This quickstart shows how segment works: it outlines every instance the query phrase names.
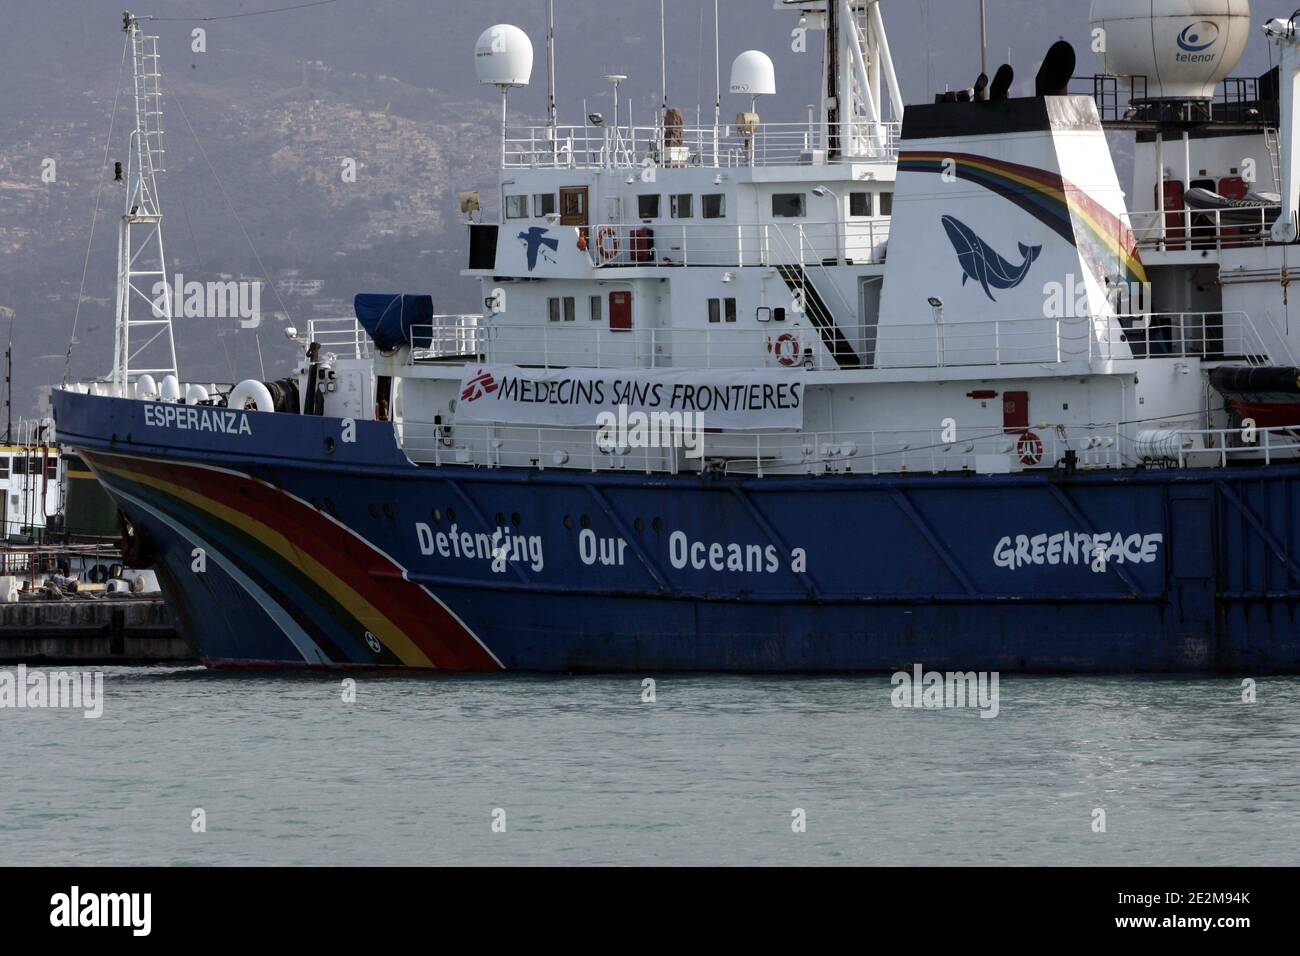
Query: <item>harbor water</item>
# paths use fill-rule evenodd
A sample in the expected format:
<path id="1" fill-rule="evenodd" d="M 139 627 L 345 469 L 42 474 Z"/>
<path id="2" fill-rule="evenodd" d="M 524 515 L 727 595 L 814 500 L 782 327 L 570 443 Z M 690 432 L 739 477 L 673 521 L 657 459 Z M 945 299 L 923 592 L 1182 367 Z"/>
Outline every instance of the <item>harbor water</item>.
<path id="1" fill-rule="evenodd" d="M 640 678 L 358 676 L 352 702 L 342 676 L 222 674 L 195 668 L 106 668 L 102 716 L 94 720 L 73 709 L 0 708 L 0 760 L 8 771 L 0 796 L 0 865 L 466 864 L 1241 865 L 1300 864 L 1300 678 L 1262 678 L 1244 702 L 1242 679 L 1001 677 L 995 718 L 975 708 L 897 708 L 889 675 L 848 678 L 658 677 L 650 694 Z"/>

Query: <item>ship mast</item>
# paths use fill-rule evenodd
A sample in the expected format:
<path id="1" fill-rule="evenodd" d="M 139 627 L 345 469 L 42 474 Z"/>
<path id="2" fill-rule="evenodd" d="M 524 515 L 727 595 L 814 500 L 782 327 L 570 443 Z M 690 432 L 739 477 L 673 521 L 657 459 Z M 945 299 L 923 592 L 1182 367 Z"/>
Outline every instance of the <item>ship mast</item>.
<path id="1" fill-rule="evenodd" d="M 160 74 L 157 36 L 143 36 L 138 19 L 128 12 L 123 15 L 123 29 L 127 33 L 131 51 L 135 123 L 131 133 L 127 160 L 126 197 L 119 235 L 116 318 L 112 380 L 114 394 L 129 398 L 131 386 L 142 376 L 178 376 L 172 321 L 173 306 L 162 241 L 162 213 L 157 187 L 157 174 L 163 171 Z"/>
<path id="2" fill-rule="evenodd" d="M 824 96 L 822 136 L 829 160 L 878 157 L 888 149 L 886 114 L 895 122 L 901 121 L 904 107 L 878 0 L 810 0 L 801 4 L 797 1 L 789 4 L 804 14 L 818 16 L 826 31 L 823 84 Z"/>

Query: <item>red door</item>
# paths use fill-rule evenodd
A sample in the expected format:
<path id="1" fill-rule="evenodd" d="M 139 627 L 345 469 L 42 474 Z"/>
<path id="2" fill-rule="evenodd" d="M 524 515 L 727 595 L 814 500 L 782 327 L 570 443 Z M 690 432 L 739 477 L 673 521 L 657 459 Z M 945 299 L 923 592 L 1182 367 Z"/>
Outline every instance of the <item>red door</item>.
<path id="1" fill-rule="evenodd" d="M 1165 180 L 1164 185 L 1165 231 L 1168 249 L 1183 249 L 1186 236 L 1186 221 L 1184 195 L 1184 184 L 1179 181 Z"/>
<path id="2" fill-rule="evenodd" d="M 610 327 L 611 331 L 626 331 L 632 329 L 632 297 L 630 292 L 611 292 L 609 296 L 609 305 Z"/>
<path id="3" fill-rule="evenodd" d="M 1017 433 L 1026 431 L 1029 426 L 1029 393 L 1025 391 L 1008 391 L 1003 394 L 1004 404 L 1004 431 Z"/>

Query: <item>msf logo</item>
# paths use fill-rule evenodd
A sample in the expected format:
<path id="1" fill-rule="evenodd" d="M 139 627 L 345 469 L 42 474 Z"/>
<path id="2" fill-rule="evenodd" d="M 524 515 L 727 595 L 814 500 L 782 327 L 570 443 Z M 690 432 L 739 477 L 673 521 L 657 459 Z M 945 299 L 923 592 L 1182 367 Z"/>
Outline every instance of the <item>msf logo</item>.
<path id="1" fill-rule="evenodd" d="M 1015 289 L 1023 283 L 1033 264 L 1041 254 L 1042 246 L 1030 246 L 1020 243 L 1018 248 L 1024 262 L 1017 266 L 1004 259 L 966 225 L 952 216 L 942 216 L 943 226 L 956 252 L 963 271 L 962 285 L 973 279 L 981 285 L 989 299 L 996 302 L 992 289 L 1007 290 Z"/>
<path id="2" fill-rule="evenodd" d="M 559 240 L 547 237 L 548 229 L 544 227 L 533 226 L 525 232 L 520 232 L 517 237 L 525 246 L 527 255 L 527 266 L 530 273 L 534 270 L 538 262 L 539 255 L 548 262 L 553 264 L 557 261 L 553 254 L 557 252 L 559 247 Z"/>
<path id="3" fill-rule="evenodd" d="M 498 387 L 491 373 L 482 370 L 467 383 L 460 397 L 461 401 L 468 402 L 473 402 L 486 395 L 497 391 Z"/>

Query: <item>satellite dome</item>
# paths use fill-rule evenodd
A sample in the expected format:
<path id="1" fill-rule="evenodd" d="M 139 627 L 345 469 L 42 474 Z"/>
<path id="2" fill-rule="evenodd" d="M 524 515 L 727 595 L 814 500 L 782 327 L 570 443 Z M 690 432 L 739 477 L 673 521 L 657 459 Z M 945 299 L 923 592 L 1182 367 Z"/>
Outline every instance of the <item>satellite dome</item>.
<path id="1" fill-rule="evenodd" d="M 772 59 L 761 51 L 751 50 L 742 53 L 734 60 L 731 73 L 730 88 L 731 93 L 751 96 L 772 95 L 776 93 L 775 71 Z"/>
<path id="2" fill-rule="evenodd" d="M 490 27 L 481 34 L 475 46 L 475 65 L 480 84 L 506 87 L 521 87 L 529 85 L 533 63 L 533 46 L 528 36 L 522 29 L 510 24 L 500 24 Z"/>
<path id="3" fill-rule="evenodd" d="M 1145 97 L 1140 84 L 1132 91 L 1134 98 L 1157 100 L 1211 100 L 1219 83 L 1229 75 L 1243 55 L 1251 30 L 1249 0 L 1093 0 L 1090 16 L 1092 31 L 1102 30 L 1103 50 L 1099 55 L 1104 73 L 1124 77 L 1146 77 Z"/>

